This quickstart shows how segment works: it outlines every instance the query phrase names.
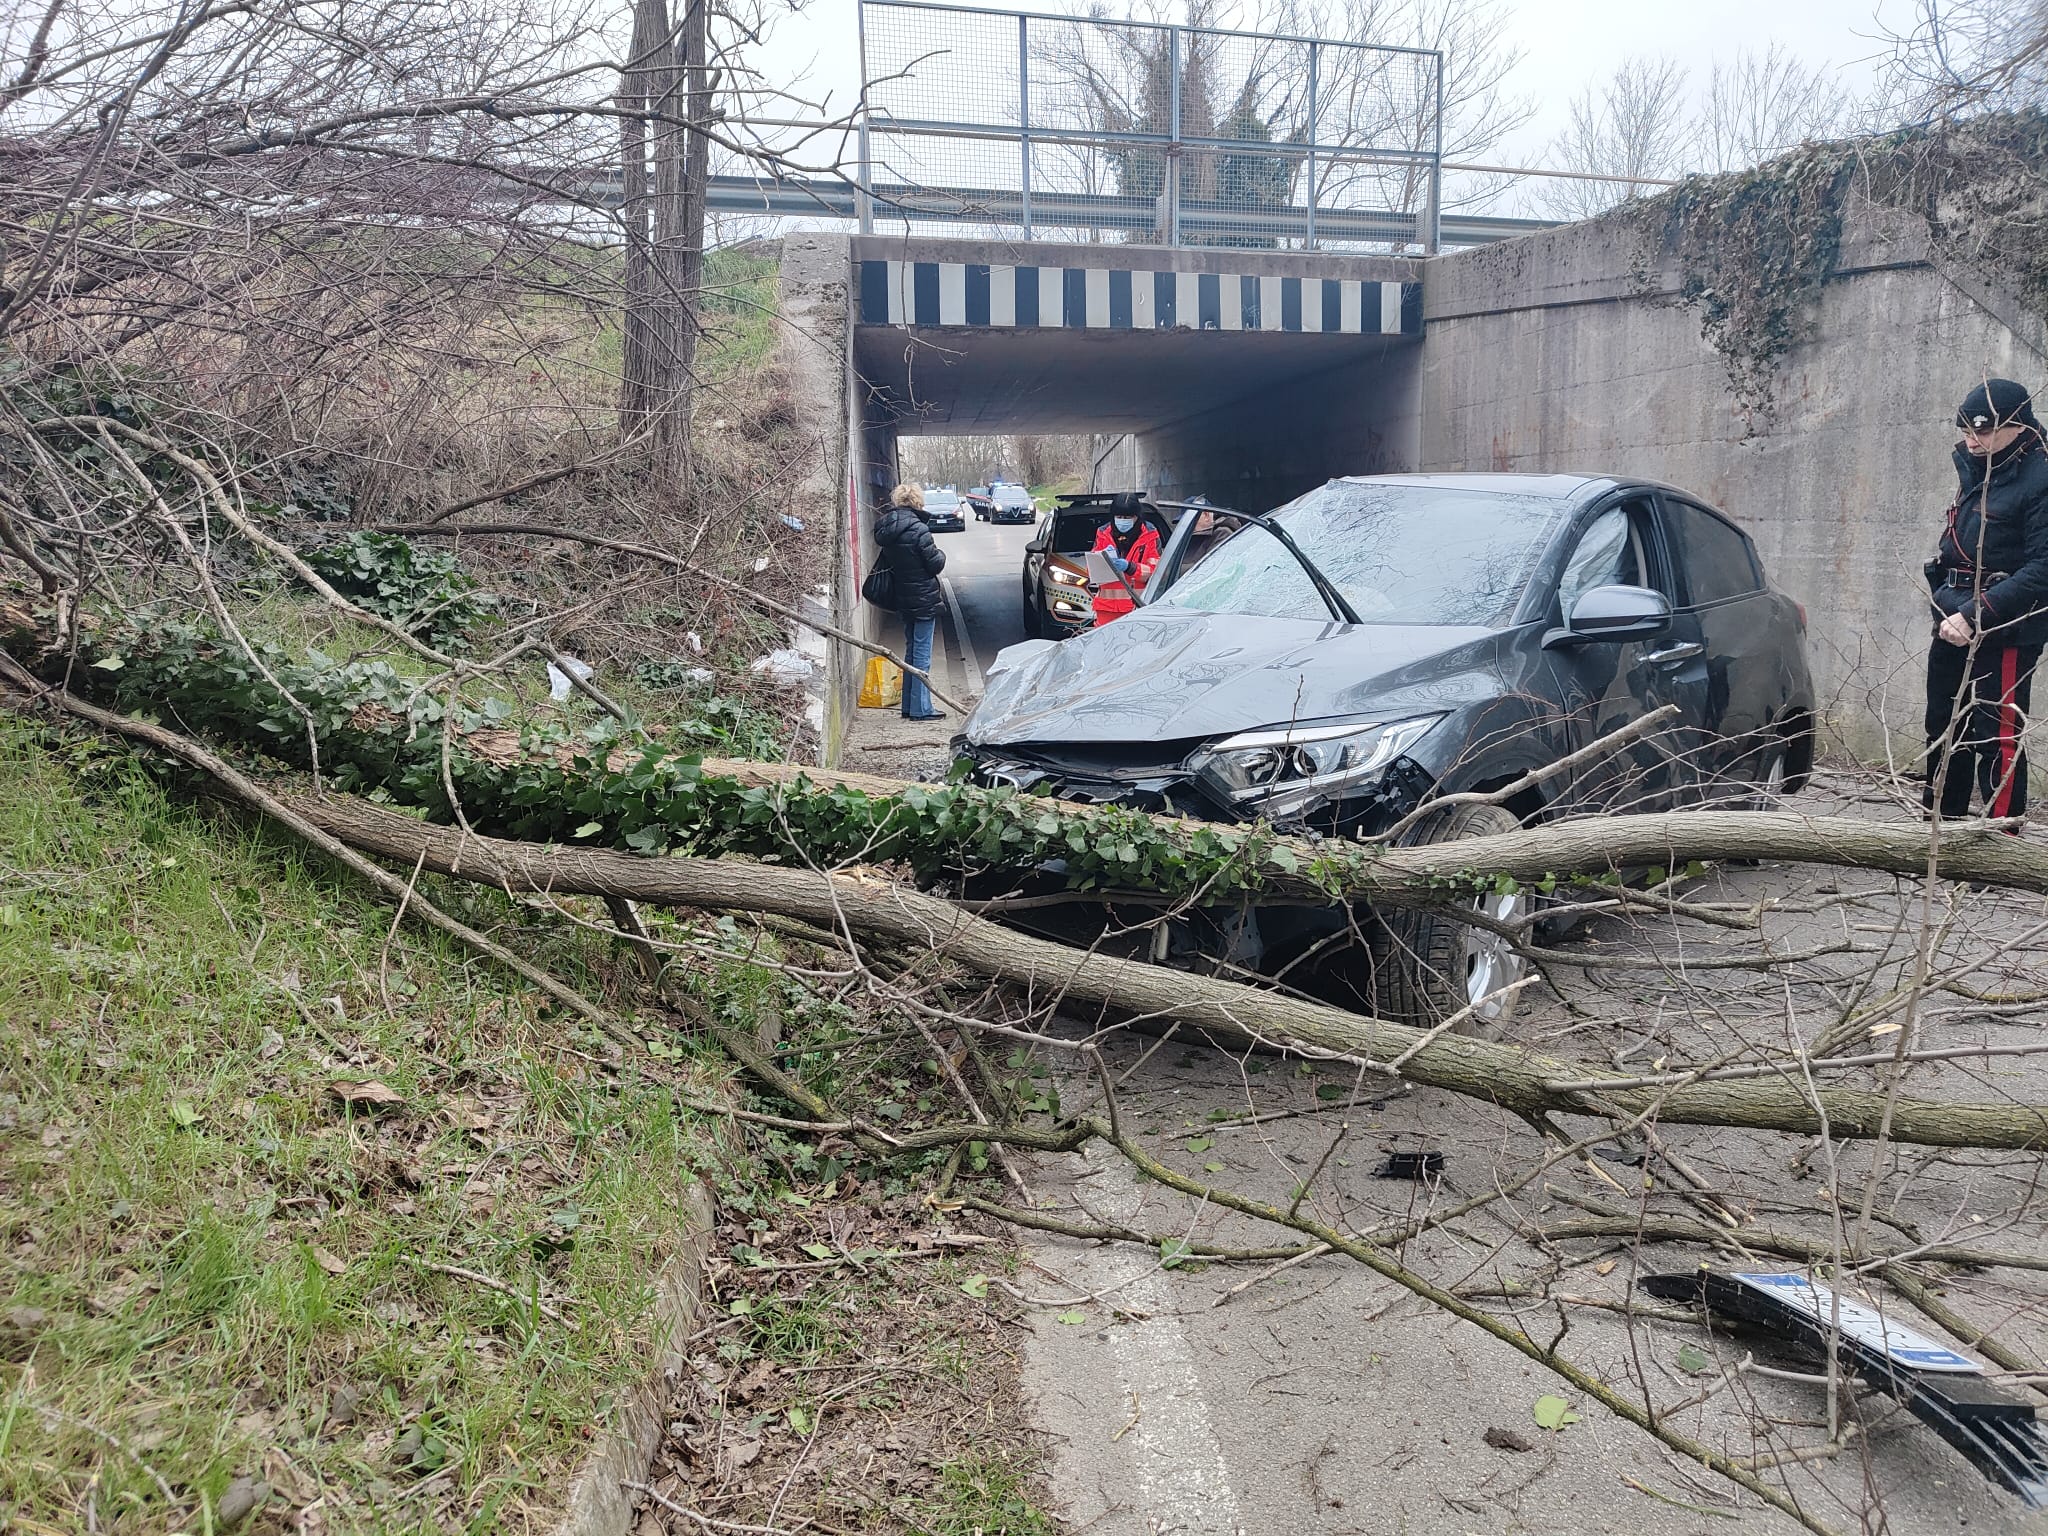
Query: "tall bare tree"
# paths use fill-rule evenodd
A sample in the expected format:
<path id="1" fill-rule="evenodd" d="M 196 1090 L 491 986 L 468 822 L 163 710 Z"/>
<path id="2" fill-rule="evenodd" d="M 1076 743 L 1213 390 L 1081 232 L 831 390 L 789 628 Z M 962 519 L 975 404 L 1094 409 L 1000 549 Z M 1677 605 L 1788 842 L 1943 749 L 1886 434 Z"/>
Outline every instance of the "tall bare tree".
<path id="1" fill-rule="evenodd" d="M 1808 64 L 1774 41 L 1761 53 L 1745 49 L 1730 63 L 1713 65 L 1699 135 L 1699 156 L 1706 170 L 1727 171 L 1751 166 L 1809 140 L 1825 138 L 1846 129 L 1856 104 L 1829 69 Z"/>
<path id="2" fill-rule="evenodd" d="M 1568 126 L 1553 144 L 1550 158 L 1557 168 L 1587 176 L 1606 175 L 1621 178 L 1673 178 L 1682 173 L 1695 150 L 1696 132 L 1686 101 L 1686 70 L 1675 61 L 1664 57 L 1630 57 L 1603 84 L 1585 86 L 1571 101 Z M 1588 218 L 1641 191 L 1627 180 L 1558 180 L 1547 194 L 1551 211 L 1562 218 Z"/>
<path id="3" fill-rule="evenodd" d="M 1912 26 L 1889 36 L 1892 47 L 1885 74 L 1886 108 L 1894 118 L 1914 119 L 1951 116 L 1985 110 L 2048 107 L 2048 0 L 1918 0 Z"/>

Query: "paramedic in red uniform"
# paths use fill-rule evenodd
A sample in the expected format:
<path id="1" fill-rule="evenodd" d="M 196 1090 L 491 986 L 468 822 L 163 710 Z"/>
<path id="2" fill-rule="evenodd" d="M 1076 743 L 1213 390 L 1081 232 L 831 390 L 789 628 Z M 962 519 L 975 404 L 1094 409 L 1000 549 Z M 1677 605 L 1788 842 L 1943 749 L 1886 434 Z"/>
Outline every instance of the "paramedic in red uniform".
<path id="1" fill-rule="evenodd" d="M 1121 493 L 1112 504 L 1112 516 L 1099 531 L 1093 550 L 1104 555 L 1122 578 L 1120 582 L 1106 583 L 1095 590 L 1093 598 L 1096 628 L 1132 612 L 1136 605 L 1133 594 L 1141 592 L 1161 557 L 1160 541 L 1156 530 L 1140 517 L 1140 500 L 1135 493 Z"/>
<path id="2" fill-rule="evenodd" d="M 1967 396 L 1957 414 L 1962 439 L 1953 452 L 1960 492 L 1946 514 L 1937 554 L 1926 566 L 1937 627 L 1928 658 L 1926 728 L 1929 745 L 1925 805 L 1945 819 L 1969 817 L 1974 790 L 1982 799 L 1980 814 L 1996 818 L 2021 816 L 2027 804 L 2027 765 L 2022 743 L 2031 704 L 2031 681 L 2048 634 L 2048 447 L 2027 390 L 2012 380 L 1990 378 Z"/>

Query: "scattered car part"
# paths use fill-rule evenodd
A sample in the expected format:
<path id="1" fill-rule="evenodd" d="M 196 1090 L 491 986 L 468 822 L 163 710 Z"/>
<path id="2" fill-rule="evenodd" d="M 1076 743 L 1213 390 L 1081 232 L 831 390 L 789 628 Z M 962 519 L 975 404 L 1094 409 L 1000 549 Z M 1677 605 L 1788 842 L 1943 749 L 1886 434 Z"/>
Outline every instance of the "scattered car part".
<path id="1" fill-rule="evenodd" d="M 1795 1272 L 1720 1273 L 1703 1268 L 1694 1272 L 1646 1276 L 1638 1284 L 1660 1299 L 1689 1301 L 1734 1324 L 1760 1329 L 1824 1359 L 1832 1344 L 1848 1369 L 1875 1390 L 1895 1398 L 1994 1481 L 2033 1508 L 2048 1508 L 2048 1443 L 2031 1404 L 1984 1379 L 1980 1364 L 1866 1305 Z"/>
<path id="2" fill-rule="evenodd" d="M 1441 1176 L 1445 1167 L 1445 1155 L 1437 1149 L 1424 1151 L 1391 1153 L 1376 1172 L 1377 1177 L 1388 1179 L 1419 1180 Z"/>

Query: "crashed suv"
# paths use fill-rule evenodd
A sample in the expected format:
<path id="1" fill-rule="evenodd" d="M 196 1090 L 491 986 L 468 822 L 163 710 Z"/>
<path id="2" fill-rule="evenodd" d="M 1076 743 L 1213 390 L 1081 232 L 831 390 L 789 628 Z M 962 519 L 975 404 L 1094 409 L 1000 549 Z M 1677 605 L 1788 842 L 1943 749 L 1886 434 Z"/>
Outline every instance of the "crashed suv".
<path id="1" fill-rule="evenodd" d="M 1403 841 L 1447 841 L 1565 815 L 1763 801 L 1800 788 L 1812 766 L 1812 701 L 1802 608 L 1769 585 L 1749 536 L 1699 498 L 1669 487 L 1608 477 L 1468 474 L 1337 479 L 1266 516 L 1181 507 L 1142 606 L 1123 621 L 1058 644 L 1034 639 L 1001 651 L 956 748 L 978 783 L 1224 821 L 1265 821 L 1301 834 L 1372 839 L 1407 821 Z M 1481 927 L 1442 913 L 1405 914 L 1379 925 L 1370 996 L 1386 1012 L 1422 1020 L 1459 1012 L 1487 1033 L 1512 1010 L 1521 959 L 1506 936 L 1532 898 L 1519 893 L 1480 898 Z M 1227 940 L 1230 960 L 1272 971 L 1358 926 L 1353 912 L 1268 908 L 1249 914 Z M 1432 797 L 1503 790 L 1667 704 L 1676 714 L 1621 748 L 1520 788 L 1502 804 L 1464 804 L 1410 819 Z"/>

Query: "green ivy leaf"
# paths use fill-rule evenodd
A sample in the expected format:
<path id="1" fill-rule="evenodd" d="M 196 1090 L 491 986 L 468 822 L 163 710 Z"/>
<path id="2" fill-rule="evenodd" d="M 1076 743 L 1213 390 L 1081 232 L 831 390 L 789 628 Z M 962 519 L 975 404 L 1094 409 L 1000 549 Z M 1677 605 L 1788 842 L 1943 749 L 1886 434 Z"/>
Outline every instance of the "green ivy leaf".
<path id="1" fill-rule="evenodd" d="M 1706 1354 L 1695 1346 L 1689 1344 L 1681 1346 L 1677 1354 L 1677 1364 L 1680 1369 L 1691 1374 L 1700 1374 L 1709 1370 L 1712 1362 Z"/>
<path id="2" fill-rule="evenodd" d="M 1086 1320 L 1085 1314 L 1077 1310 L 1067 1310 L 1058 1314 L 1056 1320 L 1059 1324 L 1070 1326 L 1077 1326 L 1085 1324 Z"/>
<path id="3" fill-rule="evenodd" d="M 987 1298 L 990 1281 L 990 1277 L 985 1274 L 975 1274 L 960 1284 L 960 1289 L 965 1295 L 978 1300 Z"/>
<path id="4" fill-rule="evenodd" d="M 1213 1138 L 1205 1136 L 1199 1136 L 1189 1140 L 1187 1147 L 1190 1152 L 1198 1154 L 1207 1151 L 1214 1145 Z"/>
<path id="5" fill-rule="evenodd" d="M 604 831 L 604 824 L 598 820 L 585 821 L 572 832 L 572 838 L 579 839 L 587 838 Z"/>

